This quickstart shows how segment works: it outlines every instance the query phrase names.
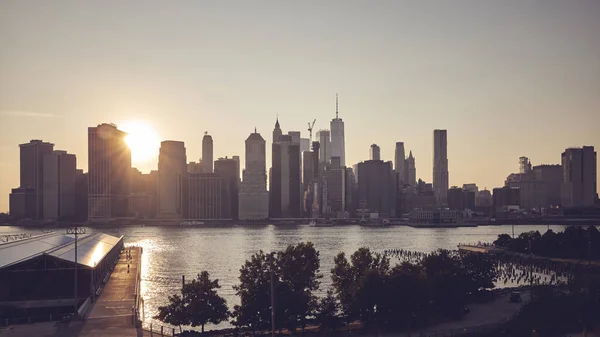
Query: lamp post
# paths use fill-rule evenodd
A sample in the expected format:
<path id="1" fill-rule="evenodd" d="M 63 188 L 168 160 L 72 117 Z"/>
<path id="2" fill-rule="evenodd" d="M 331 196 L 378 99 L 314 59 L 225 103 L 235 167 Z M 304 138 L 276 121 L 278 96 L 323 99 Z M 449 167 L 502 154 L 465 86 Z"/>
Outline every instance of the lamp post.
<path id="1" fill-rule="evenodd" d="M 85 228 L 75 226 L 67 229 L 67 234 L 73 234 L 75 238 L 74 261 L 75 266 L 74 267 L 74 317 L 77 317 L 78 313 L 78 267 L 77 256 L 78 252 L 77 250 L 78 238 L 78 234 L 85 234 L 86 232 Z"/>
<path id="2" fill-rule="evenodd" d="M 274 252 L 272 252 L 269 259 L 270 261 L 270 266 L 271 300 L 271 329 L 272 327 L 271 336 L 274 337 L 275 335 L 275 285 L 274 264 Z"/>

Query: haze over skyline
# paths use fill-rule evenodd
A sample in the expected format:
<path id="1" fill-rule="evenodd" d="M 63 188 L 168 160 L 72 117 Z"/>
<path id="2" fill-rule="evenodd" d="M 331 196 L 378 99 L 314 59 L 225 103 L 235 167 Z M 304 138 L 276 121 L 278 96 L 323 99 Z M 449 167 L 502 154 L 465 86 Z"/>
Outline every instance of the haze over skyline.
<path id="1" fill-rule="evenodd" d="M 449 186 L 475 182 L 481 189 L 502 186 L 507 175 L 518 170 L 518 157 L 528 156 L 534 164 L 560 164 L 560 155 L 566 147 L 588 145 L 600 148 L 600 1 L 521 1 L 305 1 L 301 2 L 193 1 L 99 2 L 7 0 L 0 3 L 0 211 L 7 211 L 9 190 L 19 185 L 19 144 L 36 138 L 56 144 L 55 148 L 77 154 L 77 166 L 87 171 L 87 128 L 105 122 L 142 122 L 153 126 L 161 140 L 185 141 L 188 161 L 197 161 L 201 156 L 204 130 L 214 139 L 214 158 L 239 155 L 244 162 L 244 141 L 256 126 L 269 145 L 277 113 L 283 132 L 298 130 L 307 138 L 307 122 L 317 119 L 314 130 L 329 129 L 329 121 L 335 117 L 335 92 L 339 93 L 339 115 L 345 122 L 347 167 L 367 159 L 371 143 L 380 145 L 382 160 L 393 160 L 395 141 L 403 141 L 416 158 L 417 177 L 432 182 L 433 129 L 448 129 Z M 144 173 L 157 168 L 158 152 L 152 160 L 132 163 Z M 267 167 L 271 167 L 270 148 L 267 144 Z"/>

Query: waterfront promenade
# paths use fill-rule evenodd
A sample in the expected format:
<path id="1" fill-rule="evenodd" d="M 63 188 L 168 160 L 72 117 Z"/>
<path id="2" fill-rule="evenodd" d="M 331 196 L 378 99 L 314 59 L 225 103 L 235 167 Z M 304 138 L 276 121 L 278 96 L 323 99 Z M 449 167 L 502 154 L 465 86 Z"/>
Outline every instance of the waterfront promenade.
<path id="1" fill-rule="evenodd" d="M 137 304 L 139 289 L 139 275 L 142 249 L 138 247 L 132 247 L 130 257 L 128 257 L 129 247 L 124 250 L 111 275 L 101 292 L 94 302 L 89 305 L 83 314 L 84 319 L 67 322 L 48 322 L 32 324 L 15 325 L 0 329 L 0 337 L 18 337 L 29 336 L 52 337 L 102 337 L 106 336 L 123 337 L 130 337 L 143 336 L 141 329 L 137 328 L 134 320 L 133 309 Z"/>
<path id="2" fill-rule="evenodd" d="M 85 320 L 81 332 L 77 335 L 80 337 L 94 337 L 107 336 L 124 337 L 137 336 L 136 320 L 135 309 L 137 305 L 139 289 L 139 269 L 142 250 L 138 247 L 126 248 L 122 254 L 102 292 L 95 302 Z"/>

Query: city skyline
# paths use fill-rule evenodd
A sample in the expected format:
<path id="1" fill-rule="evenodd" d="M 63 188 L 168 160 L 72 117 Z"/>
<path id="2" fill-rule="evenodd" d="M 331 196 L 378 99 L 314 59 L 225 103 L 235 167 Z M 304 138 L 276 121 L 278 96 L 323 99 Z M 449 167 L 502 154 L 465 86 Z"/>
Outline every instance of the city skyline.
<path id="1" fill-rule="evenodd" d="M 394 144 L 401 140 L 417 160 L 417 177 L 432 182 L 433 159 L 431 129 L 446 129 L 449 133 L 448 155 L 451 186 L 475 182 L 481 189 L 502 186 L 507 174 L 514 171 L 519 156 L 527 156 L 536 164 L 560 164 L 563 149 L 588 145 L 600 148 L 598 91 L 600 67 L 599 2 L 584 4 L 510 1 L 490 4 L 466 1 L 459 4 L 381 2 L 378 7 L 344 2 L 343 11 L 334 2 L 312 6 L 300 3 L 238 4 L 236 11 L 225 5 L 182 4 L 178 6 L 156 3 L 145 6 L 108 1 L 101 4 L 69 3 L 41 3 L 33 7 L 22 1 L 5 1 L 0 4 L 0 39 L 7 42 L 1 51 L 0 106 L 0 211 L 8 211 L 8 192 L 19 183 L 19 145 L 38 138 L 77 156 L 78 168 L 88 171 L 86 128 L 110 121 L 120 126 L 136 120 L 153 128 L 159 140 L 184 141 L 189 162 L 202 158 L 202 133 L 207 130 L 214 139 L 214 157 L 244 155 L 244 140 L 254 127 L 267 138 L 277 114 L 286 130 L 298 130 L 306 137 L 306 123 L 316 119 L 315 131 L 328 128 L 335 115 L 334 94 L 340 93 L 340 116 L 345 124 L 346 167 L 367 159 L 370 143 L 380 145 L 382 160 L 394 160 Z M 133 165 L 145 173 L 157 168 L 158 143 L 150 161 L 138 162 L 133 152 Z M 297 17 L 286 15 L 287 20 L 278 20 L 291 10 L 302 14 Z M 314 25 L 307 28 L 303 20 L 312 18 Z M 149 23 L 158 21 L 165 23 L 159 26 Z"/>

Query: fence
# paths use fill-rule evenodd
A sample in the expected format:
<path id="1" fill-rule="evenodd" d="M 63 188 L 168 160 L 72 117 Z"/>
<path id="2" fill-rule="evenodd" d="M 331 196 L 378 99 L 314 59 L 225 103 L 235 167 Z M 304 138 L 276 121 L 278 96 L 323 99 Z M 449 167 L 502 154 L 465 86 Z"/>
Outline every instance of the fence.
<path id="1" fill-rule="evenodd" d="M 142 329 L 144 337 L 148 336 L 153 337 L 171 337 L 176 336 L 175 328 L 167 327 L 161 325 L 159 329 L 151 324 L 149 328 L 146 328 Z"/>

